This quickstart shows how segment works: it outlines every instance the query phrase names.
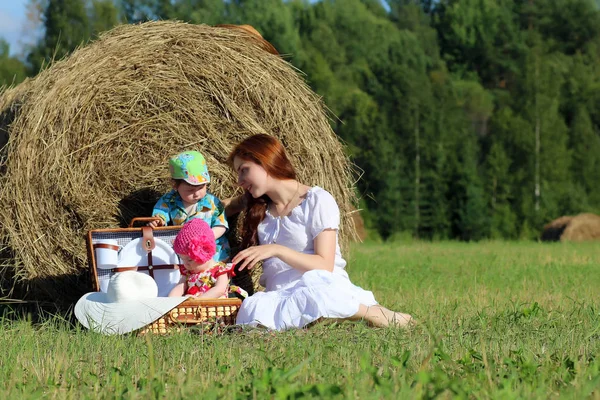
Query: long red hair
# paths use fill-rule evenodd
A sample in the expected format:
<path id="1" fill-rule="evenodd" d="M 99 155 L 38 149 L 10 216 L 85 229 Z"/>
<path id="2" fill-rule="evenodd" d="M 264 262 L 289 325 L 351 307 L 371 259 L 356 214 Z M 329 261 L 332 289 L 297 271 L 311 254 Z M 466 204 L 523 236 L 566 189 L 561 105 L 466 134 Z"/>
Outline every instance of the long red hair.
<path id="1" fill-rule="evenodd" d="M 275 137 L 264 134 L 258 134 L 249 137 L 238 144 L 230 154 L 227 161 L 230 166 L 233 166 L 234 159 L 237 157 L 243 160 L 254 162 L 263 168 L 269 176 L 279 180 L 296 179 L 296 173 L 289 159 L 281 142 Z M 257 229 L 259 224 L 265 217 L 266 211 L 271 199 L 266 195 L 255 199 L 246 191 L 247 205 L 241 231 L 241 244 L 242 248 L 258 245 Z"/>

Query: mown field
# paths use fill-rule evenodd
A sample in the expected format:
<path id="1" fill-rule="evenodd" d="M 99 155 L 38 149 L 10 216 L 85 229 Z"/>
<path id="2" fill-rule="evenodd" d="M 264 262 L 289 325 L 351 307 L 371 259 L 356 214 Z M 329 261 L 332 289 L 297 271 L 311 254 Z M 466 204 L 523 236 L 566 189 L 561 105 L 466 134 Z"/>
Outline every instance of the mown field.
<path id="1" fill-rule="evenodd" d="M 259 398 L 408 398 L 528 398 L 600 398 L 600 244 L 491 243 L 414 243 L 353 245 L 350 254 L 349 273 L 354 283 L 372 290 L 383 305 L 415 315 L 420 324 L 412 330 L 374 329 L 360 323 L 318 324 L 310 329 L 276 333 L 256 329 L 207 335 L 192 331 L 167 337 L 105 337 L 82 330 L 69 316 L 47 315 L 37 324 L 4 306 L 0 323 L 0 398 L 170 398 Z"/>

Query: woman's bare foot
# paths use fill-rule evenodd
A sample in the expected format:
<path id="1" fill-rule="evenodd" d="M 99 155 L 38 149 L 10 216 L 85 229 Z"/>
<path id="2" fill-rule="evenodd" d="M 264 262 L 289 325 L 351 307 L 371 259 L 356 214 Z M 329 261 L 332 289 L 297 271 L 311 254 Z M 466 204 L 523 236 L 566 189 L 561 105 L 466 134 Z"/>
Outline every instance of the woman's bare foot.
<path id="1" fill-rule="evenodd" d="M 416 322 L 414 318 L 409 314 L 402 313 L 398 312 L 394 312 L 395 315 L 390 324 L 399 327 L 412 327 L 416 325 Z"/>
<path id="2" fill-rule="evenodd" d="M 363 319 L 372 326 L 381 327 L 386 327 L 390 326 L 399 328 L 403 328 L 411 326 L 415 324 L 414 320 L 411 315 L 392 311 L 384 307 L 378 305 L 367 307 L 369 306 L 359 305 L 359 310 L 354 317 L 356 319 Z"/>

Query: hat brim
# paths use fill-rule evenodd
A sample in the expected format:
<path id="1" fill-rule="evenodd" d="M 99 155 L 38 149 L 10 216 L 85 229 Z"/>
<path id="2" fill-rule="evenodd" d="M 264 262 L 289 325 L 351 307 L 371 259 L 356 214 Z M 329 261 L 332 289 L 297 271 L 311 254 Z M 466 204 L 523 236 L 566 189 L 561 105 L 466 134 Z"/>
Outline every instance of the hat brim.
<path id="1" fill-rule="evenodd" d="M 203 182 L 197 183 L 199 182 L 191 182 L 187 179 L 185 178 L 181 179 L 183 180 L 190 185 L 195 186 L 205 185 L 210 183 L 210 179 Z"/>
<path id="2" fill-rule="evenodd" d="M 106 293 L 100 292 L 93 292 L 85 295 L 76 303 L 74 312 L 76 317 L 82 325 L 91 330 L 107 335 L 122 334 L 134 331 L 143 327 L 155 321 L 172 309 L 187 299 L 187 297 L 157 297 L 125 302 L 109 302 Z"/>

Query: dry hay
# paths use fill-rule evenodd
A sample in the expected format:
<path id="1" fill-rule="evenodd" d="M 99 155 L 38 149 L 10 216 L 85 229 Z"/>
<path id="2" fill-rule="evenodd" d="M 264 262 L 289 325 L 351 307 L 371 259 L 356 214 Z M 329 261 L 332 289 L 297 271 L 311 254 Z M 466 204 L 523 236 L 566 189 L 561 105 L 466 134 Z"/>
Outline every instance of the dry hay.
<path id="1" fill-rule="evenodd" d="M 572 219 L 572 216 L 562 216 L 552 221 L 544 226 L 541 237 L 541 241 L 559 241 L 566 227 Z"/>
<path id="2" fill-rule="evenodd" d="M 3 264 L 13 271 L 16 280 L 29 286 L 28 298 L 52 298 L 72 301 L 89 288 L 76 278 L 87 270 L 84 234 L 91 229 L 122 226 L 134 216 L 148 215 L 156 198 L 169 189 L 168 157 L 185 149 L 197 149 L 206 155 L 212 179 L 210 190 L 222 199 L 239 192 L 232 172 L 224 163 L 235 143 L 252 134 L 267 133 L 279 137 L 287 148 L 301 180 L 309 185 L 319 185 L 332 192 L 339 204 L 342 216 L 341 243 L 354 236 L 353 222 L 348 214 L 354 202 L 352 171 L 342 146 L 331 129 L 322 103 L 288 62 L 264 50 L 254 37 L 243 30 L 193 25 L 174 22 L 151 22 L 146 24 L 120 26 L 100 37 L 98 41 L 78 50 L 65 60 L 56 63 L 32 80 L 28 97 L 11 123 L 5 174 L 0 177 L 1 226 L 0 239 L 12 254 Z"/>
<path id="3" fill-rule="evenodd" d="M 586 213 L 575 216 L 563 216 L 545 225 L 541 236 L 541 240 L 546 241 L 577 241 L 596 240 L 600 239 L 600 216 L 593 214 Z"/>
<path id="4" fill-rule="evenodd" d="M 576 216 L 569 222 L 561 236 L 561 241 L 579 241 L 600 240 L 600 216 L 593 214 L 585 213 L 587 214 L 581 214 Z"/>
<path id="5" fill-rule="evenodd" d="M 367 232 L 360 210 L 354 210 L 350 212 L 350 217 L 352 218 L 356 235 L 359 241 L 364 241 L 367 237 Z"/>
<path id="6" fill-rule="evenodd" d="M 31 86 L 31 80 L 26 80 L 17 87 L 7 88 L 1 88 L 0 91 L 0 173 L 2 173 L 2 168 L 6 155 L 6 146 L 8 141 L 10 125 L 16 118 L 22 105 L 28 97 Z"/>

